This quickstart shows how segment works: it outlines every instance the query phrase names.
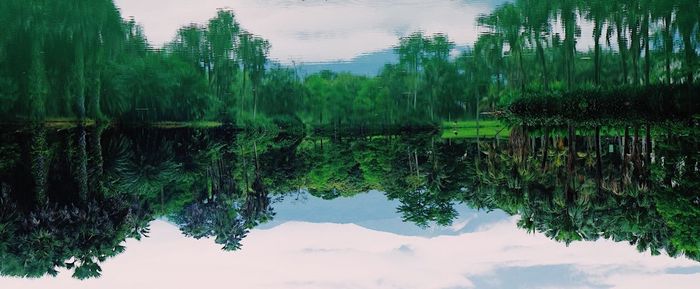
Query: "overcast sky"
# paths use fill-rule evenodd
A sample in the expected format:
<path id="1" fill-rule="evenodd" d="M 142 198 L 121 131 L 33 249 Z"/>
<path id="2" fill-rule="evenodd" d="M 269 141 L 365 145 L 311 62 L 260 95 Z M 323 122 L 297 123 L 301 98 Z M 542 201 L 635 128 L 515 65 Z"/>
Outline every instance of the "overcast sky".
<path id="1" fill-rule="evenodd" d="M 151 43 L 157 46 L 171 40 L 179 27 L 191 23 L 204 23 L 215 15 L 218 8 L 228 8 L 233 10 L 244 28 L 269 40 L 272 44 L 271 57 L 284 63 L 299 62 L 317 62 L 337 60 L 349 60 L 360 55 L 389 48 L 396 44 L 399 37 L 420 30 L 429 33 L 446 33 L 458 44 L 472 44 L 479 35 L 474 21 L 479 14 L 489 12 L 500 0 L 442 1 L 410 0 L 406 1 L 366 0 L 196 0 L 115 0 L 125 18 L 134 17 L 138 23 L 142 24 Z"/>

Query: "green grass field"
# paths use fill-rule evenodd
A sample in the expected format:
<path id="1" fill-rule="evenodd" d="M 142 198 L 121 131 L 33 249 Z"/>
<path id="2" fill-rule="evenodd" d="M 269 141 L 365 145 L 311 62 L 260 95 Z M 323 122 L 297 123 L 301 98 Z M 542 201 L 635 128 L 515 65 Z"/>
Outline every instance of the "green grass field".
<path id="1" fill-rule="evenodd" d="M 510 129 L 497 120 L 487 120 L 485 121 L 479 121 L 478 126 L 476 121 L 444 122 L 442 126 L 442 138 L 447 139 L 462 139 L 482 137 L 491 138 L 498 136 L 499 137 L 506 137 L 510 134 Z"/>

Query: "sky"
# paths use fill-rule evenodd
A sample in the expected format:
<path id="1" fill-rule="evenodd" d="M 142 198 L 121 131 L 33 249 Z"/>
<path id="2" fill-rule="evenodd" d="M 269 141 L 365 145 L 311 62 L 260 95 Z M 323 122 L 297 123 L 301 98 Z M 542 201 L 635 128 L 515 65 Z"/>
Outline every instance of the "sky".
<path id="1" fill-rule="evenodd" d="M 243 28 L 270 41 L 272 58 L 285 64 L 325 62 L 342 60 L 348 61 L 359 56 L 387 49 L 397 44 L 399 38 L 420 30 L 426 33 L 445 33 L 459 45 L 471 44 L 477 39 L 479 30 L 476 26 L 476 18 L 479 14 L 487 13 L 504 0 L 441 1 L 435 0 L 409 0 L 399 1 L 377 0 L 198 0 L 114 0 L 125 18 L 132 17 L 143 26 L 146 35 L 152 45 L 159 46 L 171 40 L 179 27 L 192 23 L 205 23 L 214 16 L 219 8 L 233 9 Z"/>
<path id="2" fill-rule="evenodd" d="M 567 247 L 540 234 L 529 234 L 516 227 L 517 218 L 500 213 L 474 226 L 467 224 L 483 217 L 488 213 L 465 210 L 459 211 L 468 215 L 460 220 L 458 225 L 442 229 L 453 233 L 424 235 L 398 232 L 365 225 L 369 220 L 394 219 L 401 218 L 395 212 L 395 204 L 387 201 L 380 203 L 382 194 L 374 192 L 365 198 L 327 201 L 305 196 L 300 199 L 287 199 L 276 207 L 278 223 L 251 231 L 243 243 L 243 249 L 236 252 L 224 252 L 210 239 L 196 240 L 182 236 L 176 227 L 162 219 L 151 223 L 151 236 L 141 241 L 126 241 L 127 251 L 103 264 L 103 277 L 82 282 L 72 279 L 69 272 L 61 272 L 58 277 L 33 280 L 10 278 L 0 279 L 0 288 L 7 289 L 99 288 L 103 289 L 130 288 L 244 288 L 248 289 L 279 288 L 329 289 L 353 288 L 372 289 L 523 288 L 695 288 L 700 282 L 700 264 L 686 259 L 640 253 L 630 244 L 602 240 L 594 242 L 576 242 Z M 376 213 L 364 215 L 363 210 Z M 307 211 L 316 211 L 315 217 Z M 308 208 L 304 214 L 301 208 Z"/>

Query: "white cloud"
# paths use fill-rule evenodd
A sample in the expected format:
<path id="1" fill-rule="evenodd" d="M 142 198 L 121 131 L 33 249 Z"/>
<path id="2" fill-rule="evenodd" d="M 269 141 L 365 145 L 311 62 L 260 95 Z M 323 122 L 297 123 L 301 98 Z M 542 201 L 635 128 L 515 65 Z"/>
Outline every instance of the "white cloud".
<path id="1" fill-rule="evenodd" d="M 253 230 L 244 241 L 243 251 L 225 253 L 211 240 L 196 240 L 183 237 L 173 225 L 157 220 L 152 225 L 152 237 L 140 242 L 128 241 L 126 252 L 103 265 L 104 273 L 102 278 L 80 283 L 64 272 L 59 277 L 36 280 L 0 279 L 0 288 L 8 289 L 21 288 L 86 288 L 218 288 L 227 283 L 231 287 L 251 289 L 264 288 L 415 288 L 425 289 L 473 287 L 471 277 L 492 275 L 498 277 L 496 271 L 501 268 L 555 265 L 572 266 L 591 282 L 617 288 L 694 288 L 700 281 L 700 274 L 674 275 L 665 273 L 669 268 L 697 267 L 698 263 L 682 258 L 677 259 L 638 253 L 635 248 L 624 243 L 605 241 L 574 243 L 568 248 L 541 235 L 530 235 L 516 228 L 512 219 L 476 232 L 453 236 L 443 236 L 432 238 L 405 236 L 371 230 L 352 224 L 322 224 L 291 222 L 266 230 Z"/>
<path id="2" fill-rule="evenodd" d="M 218 8 L 232 8 L 244 28 L 269 40 L 272 45 L 271 56 L 283 62 L 316 62 L 336 60 L 348 60 L 362 54 L 389 48 L 397 43 L 398 37 L 419 30 L 429 33 L 446 33 L 459 44 L 472 44 L 478 36 L 475 21 L 477 15 L 490 11 L 493 7 L 486 3 L 459 1 L 430 1 L 408 0 L 400 1 L 378 0 L 360 0 L 350 1 L 328 0 L 156 0 L 115 0 L 124 17 L 132 16 L 143 25 L 147 36 L 153 44 L 160 45 L 172 39 L 178 27 L 191 23 L 204 23 L 214 16 Z"/>

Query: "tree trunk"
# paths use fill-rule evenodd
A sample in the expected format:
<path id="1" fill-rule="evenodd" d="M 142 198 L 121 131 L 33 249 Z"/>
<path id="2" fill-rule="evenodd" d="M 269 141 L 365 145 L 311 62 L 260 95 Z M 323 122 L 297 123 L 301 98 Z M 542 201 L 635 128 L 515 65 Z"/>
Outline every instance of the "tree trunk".
<path id="1" fill-rule="evenodd" d="M 599 194 L 602 192 L 602 155 L 601 144 L 600 133 L 601 127 L 596 125 L 595 130 L 595 140 L 596 162 L 596 176 L 597 190 Z"/>
<path id="2" fill-rule="evenodd" d="M 544 49 L 539 35 L 537 35 L 536 38 L 536 43 L 538 56 L 543 70 L 543 82 L 544 88 L 547 92 L 549 89 L 549 84 L 546 60 Z"/>
<path id="3" fill-rule="evenodd" d="M 575 129 L 570 123 L 568 126 L 568 137 L 569 141 L 568 150 L 566 186 L 565 190 L 567 195 L 567 201 L 573 201 L 575 191 L 574 186 L 576 171 L 576 152 Z"/>
<path id="4" fill-rule="evenodd" d="M 30 120 L 43 120 L 46 115 L 46 102 L 48 91 L 48 83 L 43 53 L 43 44 L 38 40 L 32 43 L 30 54 L 31 56 L 29 71 L 28 82 L 29 87 L 27 93 L 29 116 Z"/>
<path id="5" fill-rule="evenodd" d="M 646 130 L 645 145 L 646 149 L 645 160 L 645 165 L 646 169 L 645 171 L 647 175 L 647 180 L 649 180 L 651 173 L 651 159 L 652 149 L 653 143 L 652 145 L 651 130 L 651 126 L 648 122 L 646 125 Z"/>
<path id="6" fill-rule="evenodd" d="M 84 119 L 86 115 L 85 104 L 85 90 L 86 86 L 85 82 L 85 58 L 83 46 L 82 41 L 78 40 L 75 45 L 75 54 L 74 75 L 76 84 L 75 85 L 75 90 L 74 92 L 76 95 L 75 103 L 76 115 L 80 120 Z"/>
<path id="7" fill-rule="evenodd" d="M 601 55 L 600 38 L 602 34 L 602 23 L 597 19 L 594 24 L 594 67 L 595 65 L 594 72 L 594 81 L 596 85 L 600 86 L 601 72 Z"/>
<path id="8" fill-rule="evenodd" d="M 644 81 L 645 85 L 650 85 L 650 81 L 651 61 L 649 33 L 650 19 L 650 11 L 644 11 L 645 15 L 642 26 L 642 34 L 644 45 L 644 57 L 645 61 L 644 68 Z"/>
<path id="9" fill-rule="evenodd" d="M 541 168 L 542 172 L 545 172 L 547 168 L 548 157 L 549 141 L 549 127 L 546 127 L 545 130 L 543 138 L 543 155 L 542 159 Z"/>
<path id="10" fill-rule="evenodd" d="M 86 131 L 85 127 L 81 124 L 78 129 L 77 142 L 77 166 L 76 177 L 78 185 L 78 189 L 81 201 L 87 201 L 89 196 L 88 193 L 88 170 L 87 141 Z"/>
<path id="11" fill-rule="evenodd" d="M 257 115 L 257 108 L 258 98 L 257 89 L 257 85 L 254 85 L 253 88 L 253 98 L 254 103 L 253 116 L 253 120 L 255 120 Z"/>
<path id="12" fill-rule="evenodd" d="M 519 67 L 520 65 L 521 75 L 521 92 L 524 93 L 525 91 L 526 84 L 527 80 L 526 72 L 524 67 L 523 58 L 522 49 L 518 49 Z"/>
<path id="13" fill-rule="evenodd" d="M 666 75 L 667 84 L 672 84 L 671 63 L 671 59 L 673 51 L 673 42 L 671 30 L 672 20 L 672 14 L 668 13 L 664 18 L 664 27 L 663 31 L 664 45 L 665 63 Z"/>
<path id="14" fill-rule="evenodd" d="M 101 94 L 102 84 L 101 80 L 102 72 L 102 66 L 104 55 L 104 49 L 100 46 L 97 50 L 96 55 L 90 55 L 89 68 L 90 83 L 88 91 L 90 92 L 88 95 L 88 112 L 89 116 L 96 120 L 102 119 L 101 104 L 100 106 L 101 98 Z"/>
<path id="15" fill-rule="evenodd" d="M 642 156 L 641 147 L 640 128 L 639 126 L 635 126 L 634 135 L 634 162 L 636 174 L 639 175 L 640 172 L 641 174 Z"/>
<path id="16" fill-rule="evenodd" d="M 693 48 L 693 44 L 691 39 L 691 35 L 688 33 L 683 33 L 682 39 L 683 39 L 685 59 L 686 81 L 687 84 L 692 84 L 694 79 L 693 74 L 694 63 L 695 53 L 695 49 Z"/>
<path id="17" fill-rule="evenodd" d="M 244 98 L 246 90 L 246 79 L 247 79 L 245 66 L 243 66 L 242 75 L 242 82 L 240 96 L 240 103 L 239 118 L 241 118 L 244 110 Z"/>
<path id="18" fill-rule="evenodd" d="M 575 129 L 573 125 L 569 124 L 568 127 L 569 149 L 567 167 L 568 174 L 572 176 L 575 174 L 576 164 L 576 142 L 575 137 L 576 139 Z"/>
<path id="19" fill-rule="evenodd" d="M 639 59 L 641 52 L 639 31 L 638 22 L 636 17 L 632 17 L 633 22 L 631 24 L 629 28 L 630 34 L 630 48 L 631 54 L 633 70 L 633 79 L 632 83 L 636 85 L 639 83 Z"/>
<path id="20" fill-rule="evenodd" d="M 617 20 L 615 24 L 616 27 L 618 44 L 620 56 L 622 72 L 623 72 L 623 79 L 622 83 L 625 84 L 628 82 L 627 58 L 627 52 L 625 36 L 623 33 L 624 31 L 622 25 L 621 20 Z"/>
<path id="21" fill-rule="evenodd" d="M 629 155 L 630 151 L 630 143 L 629 145 L 630 140 L 629 127 L 625 126 L 624 133 L 623 145 L 624 145 L 623 153 L 623 157 L 624 161 L 627 161 L 627 156 Z"/>
<path id="22" fill-rule="evenodd" d="M 89 184 L 91 192 L 95 192 L 92 194 L 98 196 L 102 196 L 104 186 L 103 182 L 104 164 L 102 152 L 101 138 L 104 129 L 104 125 L 96 125 L 92 130 L 92 135 L 90 139 L 90 148 L 89 152 L 91 161 L 90 168 L 90 180 Z"/>
<path id="23" fill-rule="evenodd" d="M 47 131 L 43 124 L 42 124 L 32 126 L 31 142 L 30 146 L 31 166 L 31 173 L 34 184 L 34 192 L 36 200 L 39 204 L 44 204 L 48 203 L 47 187 L 48 177 L 48 172 L 50 165 L 50 155 L 47 140 Z"/>

